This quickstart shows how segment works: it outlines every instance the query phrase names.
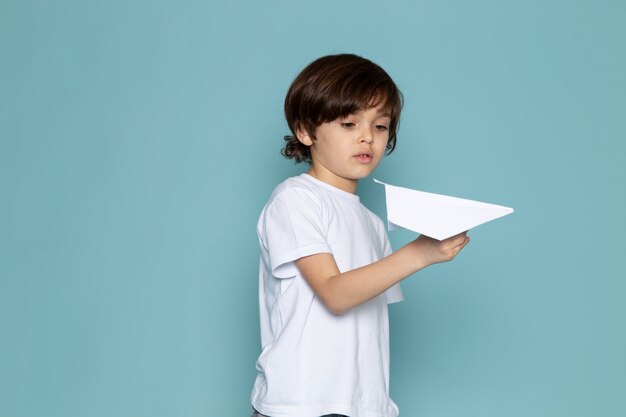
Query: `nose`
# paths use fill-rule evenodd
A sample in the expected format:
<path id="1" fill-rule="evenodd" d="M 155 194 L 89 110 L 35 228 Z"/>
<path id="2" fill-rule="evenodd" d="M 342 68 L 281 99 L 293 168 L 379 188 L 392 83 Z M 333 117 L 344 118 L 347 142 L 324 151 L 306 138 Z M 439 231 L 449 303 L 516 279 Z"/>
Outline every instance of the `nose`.
<path id="1" fill-rule="evenodd" d="M 361 134 L 360 139 L 361 142 L 369 144 L 373 143 L 374 137 L 374 135 L 372 131 L 369 127 L 365 127 L 367 128 L 364 128 Z"/>

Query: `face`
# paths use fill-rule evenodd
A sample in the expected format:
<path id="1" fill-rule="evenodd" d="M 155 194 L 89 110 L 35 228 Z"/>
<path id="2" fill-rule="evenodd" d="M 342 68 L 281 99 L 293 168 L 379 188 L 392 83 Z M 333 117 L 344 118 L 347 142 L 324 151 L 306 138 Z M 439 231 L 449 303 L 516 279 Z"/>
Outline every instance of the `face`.
<path id="1" fill-rule="evenodd" d="M 384 154 L 389 137 L 390 116 L 381 107 L 372 107 L 330 122 L 324 123 L 317 127 L 314 140 L 305 132 L 298 130 L 297 134 L 299 141 L 310 147 L 312 162 L 311 167 L 308 173 L 314 177 L 343 190 L 354 193 L 359 179 L 363 178 L 371 174 L 379 164 Z"/>

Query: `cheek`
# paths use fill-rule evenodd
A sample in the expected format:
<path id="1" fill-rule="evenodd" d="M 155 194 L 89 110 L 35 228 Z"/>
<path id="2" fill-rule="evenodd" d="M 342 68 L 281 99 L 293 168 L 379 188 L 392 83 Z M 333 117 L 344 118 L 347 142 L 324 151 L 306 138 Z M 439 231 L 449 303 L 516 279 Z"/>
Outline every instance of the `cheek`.
<path id="1" fill-rule="evenodd" d="M 375 146 L 379 152 L 383 152 L 387 149 L 386 148 L 388 141 L 388 137 L 382 137 L 380 141 L 376 142 Z"/>

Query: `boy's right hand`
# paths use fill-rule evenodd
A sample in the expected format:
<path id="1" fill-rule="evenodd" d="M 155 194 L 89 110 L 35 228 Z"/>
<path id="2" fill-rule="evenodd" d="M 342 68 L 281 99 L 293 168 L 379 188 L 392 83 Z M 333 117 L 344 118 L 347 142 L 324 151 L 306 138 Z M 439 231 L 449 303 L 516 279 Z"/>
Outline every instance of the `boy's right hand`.
<path id="1" fill-rule="evenodd" d="M 441 241 L 434 239 L 424 235 L 421 235 L 409 245 L 413 245 L 424 267 L 434 264 L 443 262 L 447 262 L 455 258 L 458 253 L 469 243 L 470 240 L 467 231 Z"/>

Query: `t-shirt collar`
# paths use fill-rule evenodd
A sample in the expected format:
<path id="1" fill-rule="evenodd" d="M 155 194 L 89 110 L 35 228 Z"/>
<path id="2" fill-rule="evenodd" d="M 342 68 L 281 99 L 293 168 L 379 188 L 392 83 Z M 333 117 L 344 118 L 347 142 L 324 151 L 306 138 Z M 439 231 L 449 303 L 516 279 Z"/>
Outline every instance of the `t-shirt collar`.
<path id="1" fill-rule="evenodd" d="M 299 176 L 306 180 L 314 183 L 318 185 L 331 191 L 336 194 L 340 197 L 352 201 L 356 202 L 360 202 L 360 198 L 358 195 L 345 191 L 327 183 L 320 180 L 312 176 L 307 173 L 304 173 Z"/>

